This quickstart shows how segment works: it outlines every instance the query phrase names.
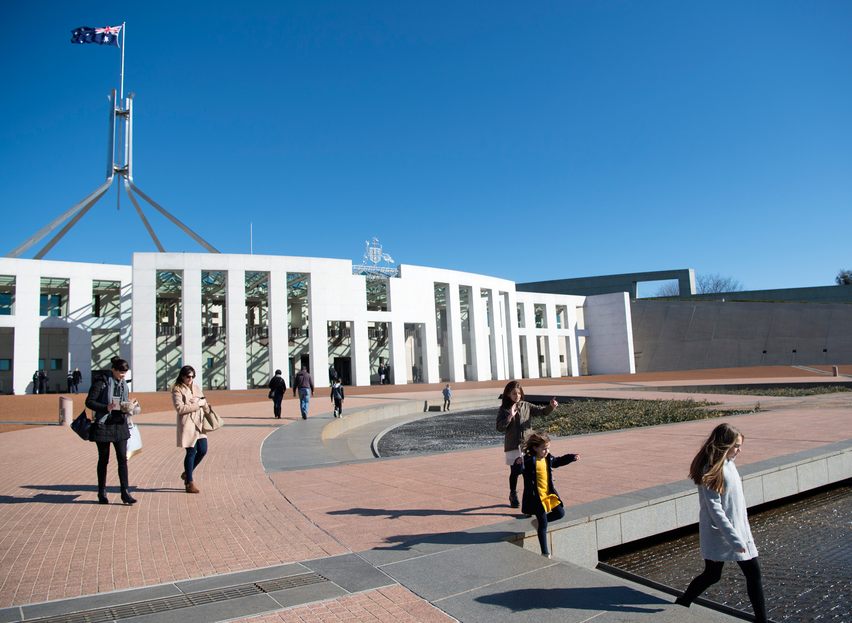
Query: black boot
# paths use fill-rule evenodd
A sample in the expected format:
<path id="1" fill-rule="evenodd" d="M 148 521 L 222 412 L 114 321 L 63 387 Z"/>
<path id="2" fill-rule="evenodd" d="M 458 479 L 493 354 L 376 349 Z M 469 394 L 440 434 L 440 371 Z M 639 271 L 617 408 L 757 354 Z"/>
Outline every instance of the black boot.
<path id="1" fill-rule="evenodd" d="M 689 608 L 691 603 L 687 601 L 684 595 L 683 595 L 675 599 L 677 600 L 673 603 Z"/>
<path id="2" fill-rule="evenodd" d="M 130 495 L 126 488 L 121 488 L 121 501 L 125 504 L 131 505 L 136 503 L 137 500 L 130 496 Z"/>
<path id="3" fill-rule="evenodd" d="M 105 490 L 103 488 L 99 488 L 98 493 L 98 503 L 101 504 L 109 504 L 108 499 L 105 494 Z"/>

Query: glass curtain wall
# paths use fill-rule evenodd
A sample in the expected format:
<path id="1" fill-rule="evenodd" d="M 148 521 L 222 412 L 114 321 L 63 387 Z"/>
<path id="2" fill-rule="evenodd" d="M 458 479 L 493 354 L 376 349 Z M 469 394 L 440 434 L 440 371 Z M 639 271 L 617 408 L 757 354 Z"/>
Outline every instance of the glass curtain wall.
<path id="1" fill-rule="evenodd" d="M 157 271 L 156 278 L 156 303 L 157 325 L 156 364 L 157 388 L 166 391 L 170 390 L 172 382 L 176 379 L 182 365 L 181 356 L 181 324 L 182 310 L 181 305 L 182 271 Z"/>
<path id="2" fill-rule="evenodd" d="M 269 274 L 265 272 L 245 272 L 246 332 L 247 388 L 266 387 L 272 375 L 269 366 L 268 302 Z"/>
<path id="3" fill-rule="evenodd" d="M 227 387 L 227 367 L 226 363 L 227 343 L 227 333 L 225 307 L 226 295 L 226 273 L 222 271 L 201 271 L 202 329 L 202 363 L 204 367 L 204 383 L 208 389 L 222 389 Z"/>

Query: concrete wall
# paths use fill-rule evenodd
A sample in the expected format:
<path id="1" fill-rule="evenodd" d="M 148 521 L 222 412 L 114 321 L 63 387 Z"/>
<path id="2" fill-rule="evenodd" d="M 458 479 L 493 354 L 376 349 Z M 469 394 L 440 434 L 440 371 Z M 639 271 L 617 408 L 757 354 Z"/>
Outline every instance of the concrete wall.
<path id="1" fill-rule="evenodd" d="M 793 302 L 828 303 L 852 303 L 852 286 L 836 286 L 819 286 L 796 288 L 761 290 L 747 290 L 735 292 L 727 292 L 707 294 L 693 294 L 683 293 L 679 298 L 696 298 L 712 300 L 742 301 Z M 682 289 L 681 292 L 689 292 Z"/>
<path id="2" fill-rule="evenodd" d="M 517 290 L 524 292 L 535 292 L 561 294 L 588 295 L 594 295 L 627 292 L 632 300 L 637 297 L 638 283 L 643 282 L 670 280 L 678 280 L 681 294 L 695 294 L 695 278 L 693 269 L 677 269 L 672 270 L 578 278 L 522 283 L 517 283 Z"/>
<path id="3" fill-rule="evenodd" d="M 842 365 L 852 363 L 852 306 L 784 303 L 750 303 L 695 301 L 657 301 L 635 300 L 631 303 L 636 372 L 648 372 L 767 365 Z"/>

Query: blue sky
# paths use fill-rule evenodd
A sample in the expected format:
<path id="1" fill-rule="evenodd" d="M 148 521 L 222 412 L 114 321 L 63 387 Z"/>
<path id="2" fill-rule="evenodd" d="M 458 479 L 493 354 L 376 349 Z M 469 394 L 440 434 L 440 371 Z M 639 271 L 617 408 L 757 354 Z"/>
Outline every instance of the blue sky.
<path id="1" fill-rule="evenodd" d="M 119 49 L 69 43 L 73 27 L 127 24 L 125 92 L 134 92 L 134 179 L 137 186 L 222 252 L 249 253 L 252 222 L 254 253 L 361 259 L 366 241 L 375 236 L 397 263 L 448 268 L 506 278 L 519 282 L 679 268 L 733 276 L 750 289 L 831 285 L 839 268 L 850 268 L 852 204 L 852 2 L 660 2 L 263 2 L 70 2 L 49 0 L 41 3 L 2 2 L 0 118 L 0 250 L 3 256 L 105 181 L 108 91 L 119 86 Z M 132 251 L 156 251 L 125 194 L 118 212 L 114 187 L 45 258 L 129 264 Z M 143 208 L 167 251 L 199 252 L 203 249 L 144 203 Z M 33 257 L 47 239 L 22 256 Z"/>

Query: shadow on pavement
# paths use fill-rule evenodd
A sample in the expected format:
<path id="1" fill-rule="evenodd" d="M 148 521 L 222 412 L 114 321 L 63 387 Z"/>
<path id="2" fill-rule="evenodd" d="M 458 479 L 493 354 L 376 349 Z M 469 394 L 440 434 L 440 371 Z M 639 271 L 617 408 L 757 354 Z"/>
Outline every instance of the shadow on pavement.
<path id="1" fill-rule="evenodd" d="M 669 602 L 627 587 L 610 587 L 558 588 L 549 589 L 541 588 L 521 589 L 485 595 L 475 598 L 475 601 L 486 605 L 503 607 L 514 612 L 520 612 L 539 609 L 562 609 L 567 607 L 593 611 L 627 612 L 644 613 L 660 612 L 664 608 L 652 609 L 637 606 L 661 605 L 669 605 Z"/>

